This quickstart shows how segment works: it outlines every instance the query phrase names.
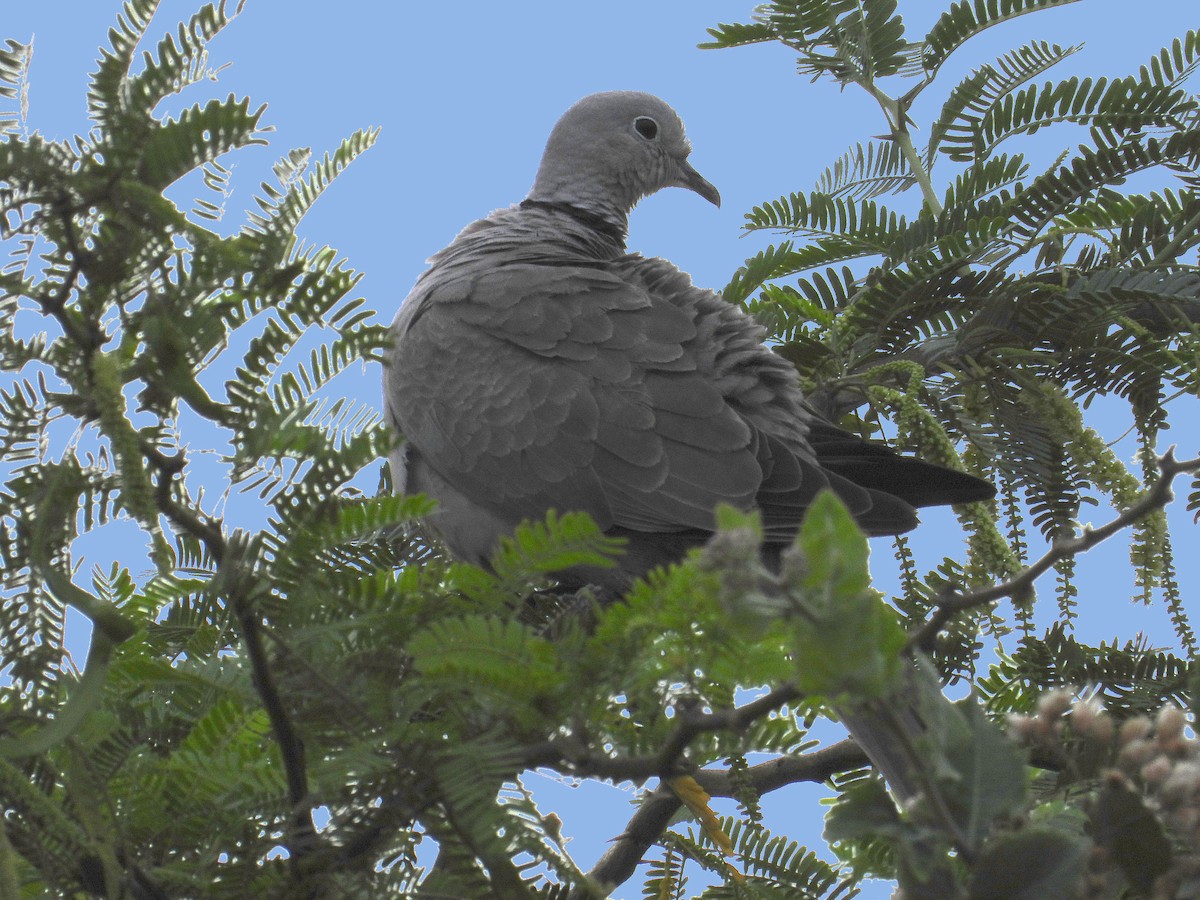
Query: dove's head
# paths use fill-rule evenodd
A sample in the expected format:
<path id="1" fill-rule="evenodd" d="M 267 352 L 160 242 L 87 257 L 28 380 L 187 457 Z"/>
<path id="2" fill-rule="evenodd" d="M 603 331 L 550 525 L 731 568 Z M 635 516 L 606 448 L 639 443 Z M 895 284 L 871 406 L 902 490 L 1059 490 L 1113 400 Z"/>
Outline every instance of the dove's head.
<path id="1" fill-rule="evenodd" d="M 589 95 L 576 103 L 560 118 L 549 138 L 529 199 L 571 204 L 623 223 L 628 213 L 639 200 L 665 187 L 684 187 L 719 206 L 721 198 L 716 188 L 696 171 L 687 160 L 691 149 L 678 114 L 661 99 L 643 92 L 621 91 Z"/>

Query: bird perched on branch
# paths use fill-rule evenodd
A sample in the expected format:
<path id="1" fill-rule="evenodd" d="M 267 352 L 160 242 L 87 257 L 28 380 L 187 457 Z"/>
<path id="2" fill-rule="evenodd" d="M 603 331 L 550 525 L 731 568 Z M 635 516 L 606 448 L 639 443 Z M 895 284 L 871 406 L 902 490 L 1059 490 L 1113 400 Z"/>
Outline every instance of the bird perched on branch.
<path id="1" fill-rule="evenodd" d="M 387 413 L 405 441 L 390 457 L 397 490 L 425 493 L 439 502 L 429 522 L 455 556 L 484 566 L 498 541 L 525 519 L 541 519 L 548 510 L 588 512 L 605 532 L 627 538 L 627 548 L 615 569 L 562 572 L 567 584 L 593 583 L 617 595 L 651 567 L 676 561 L 711 535 L 718 503 L 760 511 L 768 556 L 789 544 L 813 498 L 824 489 L 834 490 L 869 535 L 896 535 L 917 525 L 916 507 L 988 499 L 994 489 L 978 478 L 896 453 L 831 425 L 807 405 L 792 365 L 763 345 L 763 329 L 750 317 L 664 260 L 626 252 L 627 217 L 637 201 L 666 187 L 683 187 L 719 206 L 719 193 L 688 161 L 690 146 L 676 111 L 652 94 L 610 91 L 585 97 L 568 110 L 553 129 L 528 198 L 467 226 L 422 275 L 396 315 L 384 384 Z"/>

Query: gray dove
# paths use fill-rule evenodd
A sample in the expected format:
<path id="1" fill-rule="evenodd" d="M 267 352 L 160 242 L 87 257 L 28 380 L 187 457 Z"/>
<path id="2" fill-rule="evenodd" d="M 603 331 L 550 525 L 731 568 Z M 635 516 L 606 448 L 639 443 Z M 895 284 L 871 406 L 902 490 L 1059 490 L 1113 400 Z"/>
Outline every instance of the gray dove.
<path id="1" fill-rule="evenodd" d="M 605 532 L 628 540 L 617 568 L 564 571 L 565 585 L 592 584 L 617 595 L 652 567 L 676 561 L 714 533 L 714 509 L 720 502 L 761 513 L 768 558 L 790 543 L 813 497 L 826 488 L 835 491 L 869 535 L 892 535 L 916 527 L 916 507 L 987 499 L 994 489 L 973 476 L 909 458 L 835 427 L 808 406 L 792 365 L 763 345 L 764 331 L 750 316 L 712 291 L 699 288 L 671 262 L 626 252 L 627 216 L 639 200 L 666 187 L 684 187 L 719 206 L 719 192 L 687 161 L 691 149 L 680 118 L 666 102 L 644 92 L 606 92 L 585 97 L 568 110 L 553 129 L 528 199 L 469 225 L 431 261 L 396 315 L 384 382 L 387 415 L 405 440 L 390 457 L 396 490 L 425 493 L 439 502 L 428 523 L 456 557 L 481 565 L 522 520 L 542 518 L 548 510 L 588 512 Z"/>

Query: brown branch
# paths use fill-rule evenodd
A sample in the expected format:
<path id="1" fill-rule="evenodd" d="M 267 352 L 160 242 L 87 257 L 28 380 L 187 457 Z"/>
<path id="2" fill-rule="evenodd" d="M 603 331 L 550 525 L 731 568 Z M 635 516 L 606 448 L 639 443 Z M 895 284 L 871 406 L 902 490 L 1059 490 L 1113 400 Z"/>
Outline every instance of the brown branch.
<path id="1" fill-rule="evenodd" d="M 303 741 L 294 725 L 271 673 L 262 635 L 262 623 L 245 598 L 237 592 L 229 597 L 242 631 L 242 637 L 251 665 L 252 682 L 269 719 L 284 770 L 289 802 L 292 808 L 288 832 L 284 840 L 293 863 L 298 865 L 319 839 L 311 815 L 307 777 L 306 753 Z"/>
<path id="2" fill-rule="evenodd" d="M 671 770 L 693 740 L 702 734 L 722 730 L 741 732 L 756 720 L 764 717 L 802 695 L 791 683 L 775 688 L 764 695 L 740 707 L 733 707 L 706 713 L 688 709 L 678 709 L 679 724 L 657 755 L 657 767 L 653 774 L 662 774 Z"/>
<path id="3" fill-rule="evenodd" d="M 237 573 L 232 573 L 231 582 L 225 595 L 238 622 L 251 667 L 251 680 L 270 722 L 284 771 L 289 801 L 292 809 L 284 841 L 294 872 L 300 873 L 303 860 L 317 846 L 319 839 L 311 816 L 305 748 L 272 675 L 263 638 L 263 624 L 245 593 L 237 584 Z M 187 460 L 183 450 L 169 457 L 148 441 L 142 441 L 141 454 L 157 472 L 156 499 L 158 507 L 178 529 L 202 541 L 218 566 L 218 580 L 227 565 L 241 560 L 231 560 L 230 548 L 219 523 L 187 507 L 172 495 L 174 480 L 184 469 Z"/>
<path id="4" fill-rule="evenodd" d="M 1079 535 L 1056 540 L 1046 554 L 1009 580 L 993 586 L 964 593 L 949 591 L 939 597 L 936 608 L 927 621 L 910 636 L 906 649 L 929 649 L 941 629 L 959 612 L 994 602 L 1005 597 L 1018 597 L 1030 593 L 1035 581 L 1058 562 L 1086 551 L 1155 510 L 1163 508 L 1173 499 L 1172 482 L 1180 473 L 1200 471 L 1200 457 L 1179 462 L 1174 459 L 1174 447 L 1170 447 L 1158 460 L 1160 476 L 1140 499 L 1107 524 L 1095 529 L 1086 526 Z"/>
<path id="5" fill-rule="evenodd" d="M 223 533 L 218 521 L 203 518 L 170 495 L 170 482 L 168 478 L 161 478 L 158 484 L 157 499 L 160 509 L 174 525 L 184 532 L 197 538 L 205 545 L 213 559 L 219 565 L 224 558 L 226 548 Z"/>
<path id="6" fill-rule="evenodd" d="M 41 307 L 56 319 L 67 335 L 89 356 L 103 344 L 104 336 L 97 323 L 85 322 L 88 327 L 81 329 L 75 318 L 68 312 L 66 304 L 90 255 L 81 248 L 75 234 L 74 223 L 66 196 L 62 195 L 51 204 L 63 227 L 63 237 L 71 258 L 71 266 L 66 276 L 52 296 L 40 298 Z"/>
<path id="7" fill-rule="evenodd" d="M 140 441 L 140 449 L 144 458 L 157 471 L 156 502 L 160 510 L 181 531 L 199 539 L 219 566 L 225 558 L 226 544 L 219 521 L 205 518 L 180 502 L 171 494 L 175 477 L 183 471 L 186 465 L 186 454 L 182 449 L 173 456 L 166 455 L 147 439 Z"/>
<path id="8" fill-rule="evenodd" d="M 588 874 L 589 881 L 608 893 L 598 894 L 589 887 L 577 887 L 569 896 L 574 900 L 606 896 L 630 878 L 650 847 L 658 840 L 682 804 L 672 789 L 663 783 L 646 796 L 624 830 Z M 757 794 L 765 794 L 791 784 L 803 782 L 823 782 L 836 774 L 868 765 L 870 761 L 853 740 L 847 739 L 823 749 L 799 756 L 786 756 L 753 766 L 740 778 L 742 784 L 747 777 Z M 738 786 L 728 770 L 700 770 L 692 775 L 708 794 L 715 797 L 734 797 L 738 795 Z"/>
<path id="9" fill-rule="evenodd" d="M 737 797 L 746 778 L 760 796 L 790 785 L 804 782 L 821 783 L 838 774 L 871 765 L 870 760 L 853 739 L 846 739 L 820 750 L 798 756 L 787 755 L 752 766 L 737 781 L 728 769 L 703 769 L 692 775 L 705 792 L 714 797 Z M 682 804 L 673 790 L 663 784 L 647 794 L 624 830 L 587 875 L 591 883 L 610 893 L 631 877 L 647 852 L 659 839 Z M 1064 765 L 1060 754 L 1054 754 L 1042 748 L 1033 748 L 1031 763 L 1040 768 L 1057 771 Z M 570 894 L 570 900 L 590 900 L 608 895 L 580 886 Z"/>
<path id="10" fill-rule="evenodd" d="M 596 753 L 584 736 L 572 735 L 530 746 L 521 757 L 526 768 L 549 767 L 559 769 L 578 777 L 593 777 L 640 782 L 654 776 L 667 777 L 683 774 L 694 774 L 694 766 L 682 758 L 687 748 L 699 735 L 719 730 L 742 731 L 756 721 L 802 695 L 792 684 L 785 684 L 742 706 L 722 709 L 709 713 L 687 710 L 678 710 L 679 723 L 658 752 L 636 756 L 612 757 Z"/>
<path id="11" fill-rule="evenodd" d="M 263 636 L 263 624 L 245 591 L 240 589 L 240 571 L 232 572 L 225 595 L 240 626 L 250 664 L 252 684 L 268 716 L 284 770 L 291 811 L 285 842 L 296 874 L 302 871 L 298 865 L 320 842 L 312 820 L 304 745 L 271 673 Z M 241 565 L 242 559 L 233 559 L 220 523 L 187 506 L 171 493 L 176 479 L 185 468 L 186 458 L 182 450 L 170 457 L 148 440 L 142 440 L 138 449 L 157 474 L 155 497 L 157 506 L 176 528 L 201 540 L 217 564 L 219 578 L 228 565 Z M 62 223 L 63 240 L 71 259 L 70 269 L 52 294 L 38 298 L 43 311 L 54 317 L 87 359 L 94 355 L 104 343 L 105 335 L 97 323 L 73 315 L 67 304 L 91 255 L 83 249 L 76 234 L 72 211 L 63 195 L 52 206 Z"/>

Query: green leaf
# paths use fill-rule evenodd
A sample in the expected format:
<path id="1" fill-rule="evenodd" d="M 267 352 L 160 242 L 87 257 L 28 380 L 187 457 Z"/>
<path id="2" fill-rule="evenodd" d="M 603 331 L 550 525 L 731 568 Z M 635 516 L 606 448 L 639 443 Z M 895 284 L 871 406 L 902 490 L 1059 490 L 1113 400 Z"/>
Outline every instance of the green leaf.
<path id="1" fill-rule="evenodd" d="M 932 75 L 936 72 L 950 55 L 972 37 L 1000 22 L 1042 9 L 1063 5 L 1075 0 L 958 0 L 939 18 L 926 36 L 922 60 L 925 70 Z"/>
<path id="2" fill-rule="evenodd" d="M 891 140 L 874 140 L 864 145 L 860 143 L 846 153 L 823 173 L 816 186 L 816 191 L 834 197 L 845 195 L 855 199 L 869 199 L 884 193 L 898 193 L 912 186 L 914 179 L 898 143 Z"/>
<path id="3" fill-rule="evenodd" d="M 978 846 L 991 829 L 992 824 L 997 817 L 1020 809 L 1025 801 L 1027 783 L 1025 755 L 997 726 L 988 719 L 979 703 L 971 696 L 953 704 L 963 727 L 951 727 L 942 732 L 935 727 L 935 733 L 942 737 L 945 760 L 954 770 L 954 777 L 946 792 L 949 808 L 956 817 L 970 846 Z"/>
<path id="4" fill-rule="evenodd" d="M 795 233 L 833 236 L 861 241 L 869 245 L 867 252 L 886 252 L 888 246 L 880 240 L 904 228 L 906 220 L 882 205 L 870 200 L 853 201 L 818 192 L 808 194 L 794 193 L 754 208 L 746 217 L 746 231 L 774 229 Z"/>
<path id="5" fill-rule="evenodd" d="M 254 198 L 263 214 L 253 213 L 249 214 L 249 223 L 243 230 L 243 236 L 258 246 L 279 251 L 286 247 L 297 225 L 316 200 L 343 171 L 360 155 L 372 146 L 378 138 L 379 128 L 358 130 L 344 140 L 332 154 L 326 153 L 306 177 L 300 177 L 297 162 L 309 163 L 310 154 L 294 151 L 275 165 L 275 171 L 283 191 L 265 182 L 260 185 L 264 195 Z"/>
<path id="6" fill-rule="evenodd" d="M 1109 780 L 1100 791 L 1091 814 L 1092 836 L 1098 847 L 1106 849 L 1111 858 L 1120 868 L 1132 886 L 1140 892 L 1148 893 L 1157 878 L 1169 870 L 1172 862 L 1172 848 L 1159 820 L 1146 806 L 1140 796 L 1121 784 Z"/>
<path id="7" fill-rule="evenodd" d="M 259 122 L 266 106 L 251 112 L 248 97 L 238 101 L 231 95 L 225 100 L 212 100 L 202 107 L 197 105 L 184 110 L 177 119 L 166 121 L 150 131 L 142 146 L 141 177 L 145 183 L 159 189 L 165 188 L 186 174 L 232 150 L 251 145 L 266 145 L 260 135 Z"/>
<path id="8" fill-rule="evenodd" d="M 1192 695 L 1187 689 L 1189 663 L 1175 654 L 1149 649 L 1136 640 L 1090 647 L 1078 642 L 1060 622 L 1051 627 L 1041 639 L 1031 637 L 1025 640 L 1012 656 L 1002 658 L 977 685 L 991 711 L 1029 712 L 1036 701 L 1036 695 L 1028 689 L 1031 684 L 1049 687 L 1088 683 L 1098 689 L 1098 698 L 1111 713 L 1121 720 L 1138 715 L 1155 715 L 1166 701 L 1184 706 Z"/>
<path id="9" fill-rule="evenodd" d="M 0 758 L 17 759 L 42 754 L 66 740 L 79 730 L 91 715 L 99 710 L 102 700 L 111 656 L 116 644 L 100 628 L 96 628 L 93 634 L 85 668 L 51 721 L 20 735 L 0 738 Z"/>
<path id="10" fill-rule="evenodd" d="M 839 602 L 867 591 L 871 585 L 868 565 L 869 549 L 864 536 L 846 507 L 833 491 L 823 491 L 814 501 L 808 511 L 797 535 L 796 546 L 803 552 L 807 569 L 802 582 L 804 587 L 817 593 L 823 606 L 833 607 Z"/>
<path id="11" fill-rule="evenodd" d="M 0 50 L 0 98 L 17 101 L 16 108 L 11 110 L 0 108 L 0 135 L 17 132 L 20 125 L 26 120 L 28 112 L 28 68 L 32 57 L 33 43 L 23 44 L 8 38 L 4 48 Z"/>
<path id="12" fill-rule="evenodd" d="M 720 49 L 741 46 L 768 41 L 775 39 L 776 33 L 768 24 L 760 22 L 746 24 L 736 23 L 722 23 L 713 28 L 705 29 L 714 40 L 698 44 L 699 49 Z"/>
<path id="13" fill-rule="evenodd" d="M 623 539 L 606 536 L 587 513 L 573 512 L 560 515 L 551 509 L 542 522 L 524 522 L 518 526 L 512 537 L 503 539 L 492 561 L 492 566 L 499 577 L 516 587 L 540 575 L 577 567 L 611 568 L 624 543 Z"/>
<path id="14" fill-rule="evenodd" d="M 827 813 L 823 835 L 827 842 L 857 841 L 882 836 L 900 835 L 910 827 L 902 820 L 894 802 L 882 779 L 875 777 L 860 780 L 842 791 Z"/>
<path id="15" fill-rule="evenodd" d="M 413 667 L 422 675 L 423 689 L 445 697 L 461 696 L 467 706 L 494 713 L 507 709 L 520 720 L 537 720 L 536 700 L 558 688 L 563 679 L 555 646 L 545 639 L 534 636 L 529 629 L 516 620 L 477 615 L 455 619 L 442 619 L 412 636 L 405 649 L 411 657 Z"/>
<path id="16" fill-rule="evenodd" d="M 897 0 L 876 0 L 863 4 L 865 13 L 860 22 L 853 17 L 842 26 L 856 46 L 868 81 L 893 75 L 900 71 L 905 62 L 908 45 L 904 37 L 905 31 L 902 17 L 897 12 Z"/>
<path id="17" fill-rule="evenodd" d="M 1043 826 L 1032 826 L 1019 831 L 1002 833 L 986 844 L 974 868 L 969 894 L 970 900 L 1045 900 L 1074 896 L 1086 867 L 1092 844 L 1085 838 Z"/>
<path id="18" fill-rule="evenodd" d="M 1143 129 L 1178 126 L 1194 105 L 1186 91 L 1169 86 L 1145 85 L 1132 78 L 1076 78 L 1033 85 L 1014 93 L 1005 94 L 989 105 L 978 119 L 968 118 L 962 132 L 952 131 L 947 134 L 946 144 L 956 141 L 969 146 L 974 158 L 981 159 L 991 154 L 997 146 L 1017 134 L 1031 134 L 1054 123 L 1069 122 L 1091 126 L 1114 141 Z M 945 151 L 954 159 L 971 159 L 966 146 L 949 147 Z"/>
<path id="19" fill-rule="evenodd" d="M 989 108 L 1000 99 L 1079 50 L 1082 44 L 1066 48 L 1043 41 L 1033 41 L 999 57 L 994 64 L 986 64 L 973 71 L 954 88 L 945 102 L 938 118 L 932 126 L 926 153 L 931 165 L 938 150 L 957 160 L 966 160 L 978 157 L 983 151 L 977 144 L 976 127 Z M 942 148 L 944 138 L 950 146 Z"/>
<path id="20" fill-rule="evenodd" d="M 797 536 L 796 547 L 804 560 L 800 570 L 785 574 L 785 588 L 796 604 L 794 640 L 798 687 L 801 691 L 828 698 L 848 694 L 860 699 L 884 696 L 901 669 L 900 652 L 907 640 L 896 613 L 870 587 L 867 541 L 843 504 L 830 490 L 819 495 L 810 508 Z"/>
<path id="21" fill-rule="evenodd" d="M 128 0 L 123 5 L 123 15 L 118 15 L 116 27 L 109 29 L 110 48 L 101 48 L 101 56 L 96 69 L 91 75 L 88 96 L 89 114 L 97 124 L 107 129 L 119 127 L 120 118 L 127 108 L 123 93 L 129 68 L 137 45 L 142 38 L 159 4 L 159 0 Z M 148 115 L 149 111 L 144 109 L 142 116 Z"/>
<path id="22" fill-rule="evenodd" d="M 147 111 L 152 110 L 165 97 L 176 93 L 213 75 L 208 66 L 207 44 L 229 24 L 233 17 L 227 14 L 225 1 L 218 4 L 208 3 L 200 9 L 185 23 L 180 23 L 174 35 L 169 33 L 160 40 L 154 52 L 143 54 L 144 68 L 130 79 L 129 92 L 136 107 Z"/>
<path id="23" fill-rule="evenodd" d="M 794 896 L 813 897 L 839 896 L 836 886 L 840 889 L 848 886 L 845 876 L 815 853 L 782 835 L 775 836 L 762 825 L 739 818 L 722 816 L 720 820 L 721 828 L 735 845 L 736 855 L 744 872 L 748 875 L 770 880 L 780 885 L 792 888 Z M 706 835 L 702 833 L 697 837 L 702 845 L 709 845 Z"/>

